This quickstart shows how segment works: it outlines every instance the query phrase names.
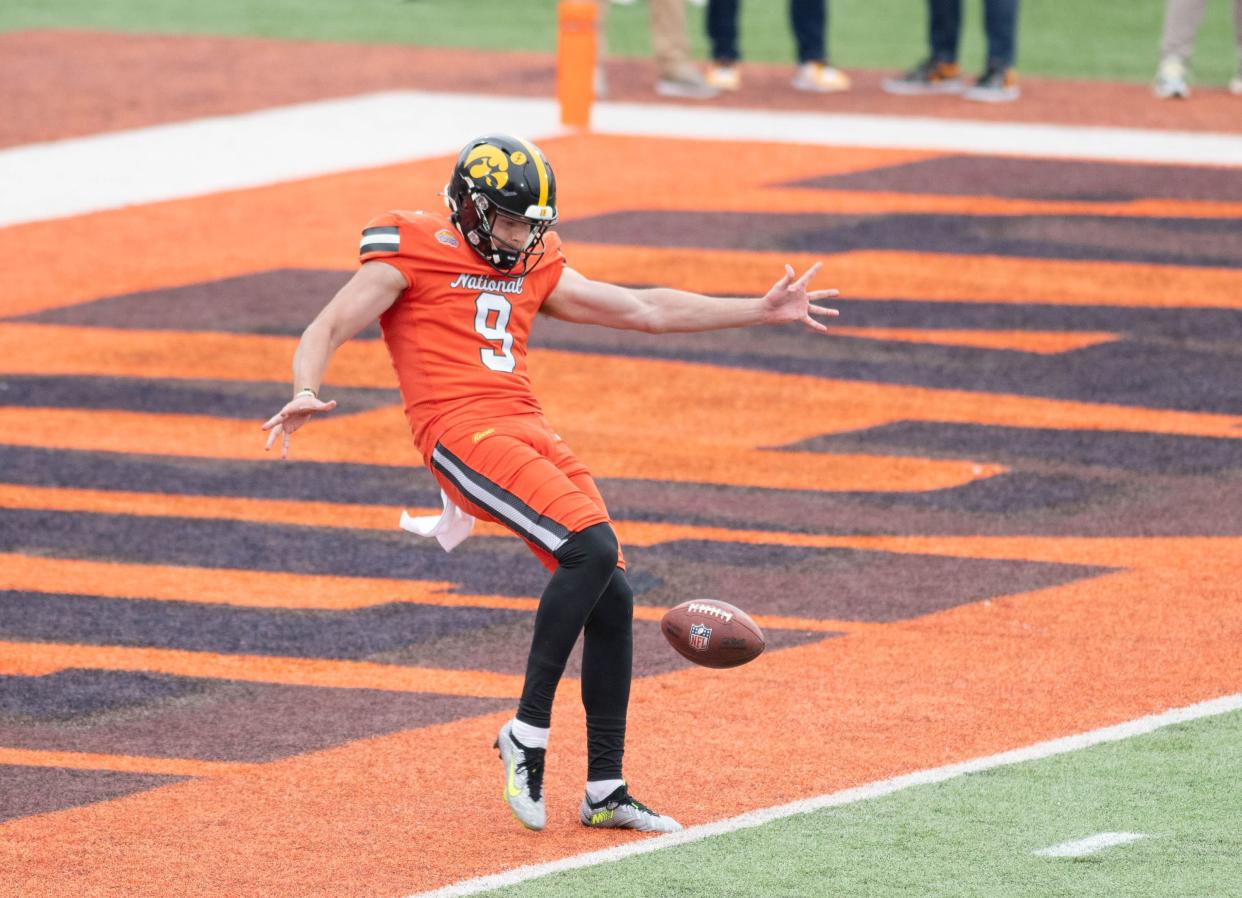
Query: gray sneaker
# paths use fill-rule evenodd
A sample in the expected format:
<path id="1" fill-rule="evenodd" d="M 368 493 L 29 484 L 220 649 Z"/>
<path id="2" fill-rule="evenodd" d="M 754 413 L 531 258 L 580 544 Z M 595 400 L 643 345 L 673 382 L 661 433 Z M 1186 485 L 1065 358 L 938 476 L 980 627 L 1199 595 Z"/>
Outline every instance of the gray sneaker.
<path id="1" fill-rule="evenodd" d="M 533 830 L 542 830 L 546 824 L 546 814 L 542 788 L 546 750 L 542 748 L 526 748 L 511 736 L 511 721 L 503 726 L 494 745 L 498 750 L 505 769 L 504 796 L 514 816 L 526 827 Z"/>
<path id="2" fill-rule="evenodd" d="M 675 71 L 663 74 L 657 82 L 655 90 L 660 96 L 702 100 L 715 98 L 719 94 L 719 90 L 708 82 L 698 70 L 690 65 Z"/>
<path id="3" fill-rule="evenodd" d="M 595 828 L 621 828 L 647 832 L 672 833 L 684 828 L 672 818 L 657 814 L 630 796 L 624 784 L 600 802 L 594 803 L 585 795 L 580 808 L 580 819 L 583 825 Z"/>

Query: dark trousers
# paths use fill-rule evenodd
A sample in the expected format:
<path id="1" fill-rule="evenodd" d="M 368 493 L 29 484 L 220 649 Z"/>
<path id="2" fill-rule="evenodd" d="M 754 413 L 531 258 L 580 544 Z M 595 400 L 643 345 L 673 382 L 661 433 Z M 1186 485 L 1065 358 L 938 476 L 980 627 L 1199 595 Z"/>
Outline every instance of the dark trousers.
<path id="1" fill-rule="evenodd" d="M 984 0 L 984 21 L 987 44 L 987 58 L 989 67 L 1009 67 L 1013 65 L 1016 55 L 1016 29 L 1018 10 L 1018 0 Z M 951 62 L 957 61 L 962 11 L 962 0 L 929 0 L 929 39 L 932 56 L 936 59 Z"/>
<path id="2" fill-rule="evenodd" d="M 799 63 L 826 61 L 827 0 L 790 0 L 789 7 L 790 24 L 795 40 Z M 712 58 L 717 61 L 731 63 L 741 58 L 738 43 L 738 25 L 739 0 L 709 0 L 706 21 L 706 30 L 711 44 Z"/>

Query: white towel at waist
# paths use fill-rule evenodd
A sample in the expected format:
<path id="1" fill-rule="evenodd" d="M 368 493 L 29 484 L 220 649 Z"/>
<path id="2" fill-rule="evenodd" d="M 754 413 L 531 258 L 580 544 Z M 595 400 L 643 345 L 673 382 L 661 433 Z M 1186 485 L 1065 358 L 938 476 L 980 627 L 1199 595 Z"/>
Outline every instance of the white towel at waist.
<path id="1" fill-rule="evenodd" d="M 422 537 L 435 537 L 446 552 L 450 552 L 470 535 L 474 527 L 476 518 L 461 510 L 442 489 L 440 494 L 443 504 L 443 512 L 438 516 L 411 517 L 406 510 L 402 512 L 400 523 L 401 528 Z"/>

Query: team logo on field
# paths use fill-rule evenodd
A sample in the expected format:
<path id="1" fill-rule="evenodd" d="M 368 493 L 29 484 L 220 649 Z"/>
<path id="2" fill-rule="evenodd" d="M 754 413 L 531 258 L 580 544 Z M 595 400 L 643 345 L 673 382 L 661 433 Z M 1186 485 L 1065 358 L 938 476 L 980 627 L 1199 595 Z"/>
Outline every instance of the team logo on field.
<path id="1" fill-rule="evenodd" d="M 688 640 L 691 647 L 698 651 L 707 651 L 708 649 L 712 632 L 712 628 L 702 624 L 692 624 L 689 631 Z"/>
<path id="2" fill-rule="evenodd" d="M 455 234 L 450 229 L 439 229 L 434 236 L 437 241 L 445 245 L 456 248 L 460 245 L 459 241 Z"/>
<path id="3" fill-rule="evenodd" d="M 464 166 L 469 177 L 496 189 L 503 189 L 508 182 L 509 160 L 501 149 L 487 144 L 483 144 L 473 149 L 465 160 Z"/>

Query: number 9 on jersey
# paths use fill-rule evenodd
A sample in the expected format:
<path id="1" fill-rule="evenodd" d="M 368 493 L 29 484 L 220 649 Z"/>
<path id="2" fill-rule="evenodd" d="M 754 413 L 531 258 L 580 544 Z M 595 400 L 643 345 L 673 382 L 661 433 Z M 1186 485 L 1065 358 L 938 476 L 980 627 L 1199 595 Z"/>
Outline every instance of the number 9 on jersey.
<path id="1" fill-rule="evenodd" d="M 504 296 L 484 291 L 477 297 L 476 305 L 475 329 L 488 343 L 499 343 L 499 351 L 492 347 L 487 347 L 480 350 L 481 362 L 491 370 L 507 373 L 513 372 L 517 362 L 511 351 L 514 336 L 507 330 L 512 308 L 511 304 Z"/>

